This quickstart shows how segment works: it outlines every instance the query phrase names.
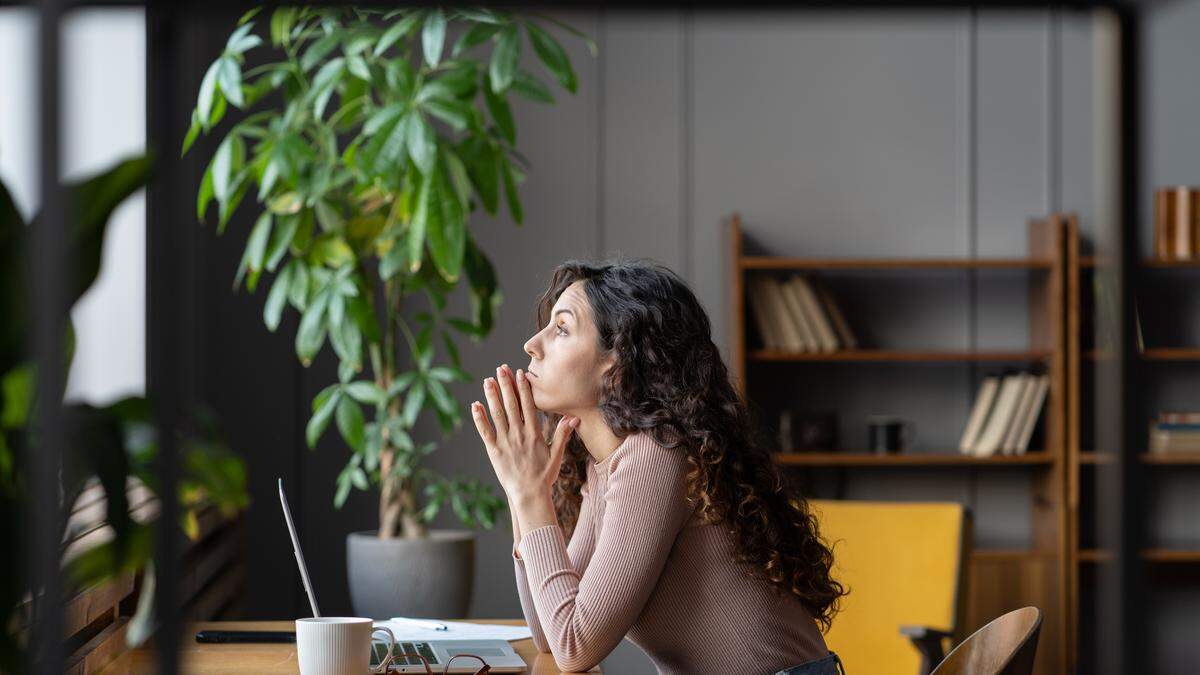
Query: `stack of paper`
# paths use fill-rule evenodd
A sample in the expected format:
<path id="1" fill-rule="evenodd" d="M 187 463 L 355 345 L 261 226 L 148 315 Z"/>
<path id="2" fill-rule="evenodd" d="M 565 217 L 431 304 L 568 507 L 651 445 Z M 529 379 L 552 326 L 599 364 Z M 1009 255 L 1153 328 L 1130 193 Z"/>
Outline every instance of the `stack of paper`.
<path id="1" fill-rule="evenodd" d="M 395 617 L 388 620 L 374 620 L 374 626 L 389 628 L 397 640 L 418 641 L 445 639 L 501 639 L 510 641 L 533 638 L 529 626 L 513 626 L 437 620 L 436 622 L 446 626 L 448 630 L 439 630 L 423 626 L 434 619 L 413 619 L 402 617 Z"/>

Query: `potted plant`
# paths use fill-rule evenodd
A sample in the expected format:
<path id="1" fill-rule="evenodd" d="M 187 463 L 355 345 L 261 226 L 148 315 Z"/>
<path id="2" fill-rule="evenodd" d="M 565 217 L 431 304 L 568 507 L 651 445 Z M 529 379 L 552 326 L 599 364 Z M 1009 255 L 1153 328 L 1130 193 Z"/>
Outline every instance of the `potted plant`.
<path id="1" fill-rule="evenodd" d="M 444 436 L 461 427 L 460 407 L 445 385 L 472 379 L 461 367 L 455 331 L 479 343 L 490 331 L 502 297 L 491 262 L 471 236 L 466 220 L 478 207 L 495 216 L 504 200 L 515 222 L 523 222 L 518 188 L 529 165 L 515 147 L 516 129 L 508 98 L 512 93 L 543 104 L 555 101 L 547 84 L 518 65 L 526 41 L 554 81 L 574 94 L 577 80 L 567 53 L 536 18 L 487 9 L 406 8 L 393 10 L 282 7 L 270 13 L 268 37 L 255 34 L 256 9 L 243 16 L 203 79 L 183 149 L 185 154 L 199 134 L 214 131 L 230 106 L 249 113 L 229 128 L 212 157 L 199 188 L 197 206 L 201 221 L 215 200 L 220 234 L 247 192 L 252 191 L 261 212 L 249 233 L 233 285 L 254 292 L 264 272 L 274 276 L 264 302 L 264 322 L 274 332 L 287 305 L 301 314 L 294 342 L 297 356 L 307 367 L 328 340 L 339 361 L 338 378 L 314 398 L 305 436 L 310 449 L 332 423 L 351 453 L 338 479 L 334 505 L 340 508 L 351 489 L 379 489 L 378 530 L 347 535 L 351 597 L 356 613 L 366 616 L 465 616 L 470 597 L 474 562 L 473 531 L 429 530 L 428 524 L 447 502 L 464 526 L 492 528 L 506 501 L 478 481 L 443 477 L 420 465 L 438 442 L 414 440 L 411 432 L 421 411 L 433 409 Z M 446 317 L 446 298 L 465 276 L 473 310 L 470 317 Z M 268 42 L 278 60 L 244 70 L 246 53 Z M 414 313 L 411 327 L 404 311 L 418 292 L 428 300 L 429 310 Z M 550 17 L 537 17 L 584 39 L 595 56 L 594 41 Z M 447 54 L 448 35 L 458 35 Z"/>

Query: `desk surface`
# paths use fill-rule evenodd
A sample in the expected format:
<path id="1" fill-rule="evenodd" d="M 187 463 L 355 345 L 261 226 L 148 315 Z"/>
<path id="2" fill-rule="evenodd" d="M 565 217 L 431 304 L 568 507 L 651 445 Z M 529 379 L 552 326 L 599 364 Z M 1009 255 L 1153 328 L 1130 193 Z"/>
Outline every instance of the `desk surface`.
<path id="1" fill-rule="evenodd" d="M 244 630 L 295 630 L 295 621 L 219 621 L 190 623 L 186 625 L 181 648 L 181 671 L 190 675 L 206 675 L 219 673 L 292 674 L 298 673 L 295 643 L 255 644 L 223 644 L 197 643 L 194 638 L 195 631 L 205 629 Z M 100 672 L 104 675 L 141 675 L 155 672 L 156 663 L 153 650 L 148 645 L 125 652 Z M 551 654 L 538 652 L 531 638 L 509 642 L 529 666 L 529 675 L 556 675 L 560 673 Z M 524 620 L 466 620 L 475 623 L 488 623 L 504 625 L 526 625 Z M 600 673 L 602 669 L 598 666 L 587 672 Z M 441 671 L 434 666 L 434 672 L 440 675 Z"/>

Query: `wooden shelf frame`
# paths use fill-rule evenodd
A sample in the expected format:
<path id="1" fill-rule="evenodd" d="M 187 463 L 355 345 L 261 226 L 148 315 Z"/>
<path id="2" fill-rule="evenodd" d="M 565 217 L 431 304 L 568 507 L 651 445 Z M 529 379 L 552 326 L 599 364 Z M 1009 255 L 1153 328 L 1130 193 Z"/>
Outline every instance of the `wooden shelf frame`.
<path id="1" fill-rule="evenodd" d="M 829 352 L 788 352 L 775 350 L 760 349 L 749 352 L 746 357 L 750 362 L 902 362 L 925 363 L 956 362 L 1045 362 L 1053 356 L 1053 352 L 1046 350 L 1001 350 L 979 351 L 867 349 L 840 350 Z"/>
<path id="2" fill-rule="evenodd" d="M 1117 453 L 1081 449 L 1082 423 L 1082 366 L 1114 359 L 1120 355 L 1110 351 L 1091 348 L 1084 350 L 1081 327 L 1086 309 L 1082 302 L 1082 288 L 1091 282 L 1091 274 L 1101 264 L 1111 264 L 1111 260 L 1093 255 L 1080 255 L 1080 238 L 1076 214 L 1062 214 L 1068 225 L 1067 260 L 1067 300 L 1066 304 L 1068 381 L 1067 390 L 1067 491 L 1068 499 L 1069 579 L 1070 664 L 1073 669 L 1079 663 L 1080 601 L 1080 566 L 1106 562 L 1112 558 L 1111 552 L 1080 546 L 1083 482 L 1082 469 L 1116 465 L 1121 458 Z M 1138 353 L 1138 360 L 1146 366 L 1165 363 L 1200 362 L 1200 347 L 1153 347 Z M 1200 453 L 1160 454 L 1145 452 L 1144 447 L 1136 449 L 1138 462 L 1149 469 L 1200 466 Z M 1200 550 L 1178 550 L 1163 548 L 1150 548 L 1141 552 L 1141 558 L 1148 563 L 1200 564 Z M 1131 272 L 1132 275 L 1147 274 L 1163 270 L 1200 270 L 1200 259 L 1184 260 L 1163 260 L 1144 257 Z M 1147 376 L 1156 370 L 1143 368 Z"/>
<path id="3" fill-rule="evenodd" d="M 979 457 L 962 454 L 956 450 L 937 452 L 914 452 L 889 455 L 881 455 L 859 451 L 814 452 L 804 451 L 776 453 L 773 458 L 778 465 L 789 466 L 830 467 L 961 467 L 996 466 L 1044 466 L 1053 464 L 1054 456 L 1044 451 L 1032 451 L 1022 455 L 1002 455 Z"/>
<path id="4" fill-rule="evenodd" d="M 820 453 L 777 453 L 773 460 L 789 470 L 811 470 L 827 467 L 843 470 L 923 468 L 1036 467 L 1030 474 L 1031 546 L 1027 549 L 973 551 L 968 574 L 972 580 L 967 591 L 968 625 L 962 628 L 970 631 L 1011 608 L 1011 603 L 1037 604 L 1045 612 L 1038 658 L 1037 673 L 1066 671 L 1069 620 L 1066 470 L 1067 342 L 1066 312 L 1068 231 L 1066 219 L 1058 214 L 1028 220 L 1028 254 L 1019 258 L 812 258 L 779 256 L 745 255 L 740 215 L 734 212 L 725 222 L 727 242 L 724 269 L 731 283 L 724 285 L 730 314 L 731 370 L 742 397 L 748 397 L 747 373 L 752 364 L 772 363 L 813 364 L 852 363 L 1037 363 L 1051 378 L 1042 416 L 1044 449 L 1017 456 L 972 457 L 945 450 L 940 453 L 883 456 L 846 452 Z M 866 349 L 797 354 L 748 347 L 747 275 L 824 270 L 882 272 L 899 274 L 935 270 L 1024 270 L 1030 273 L 1015 277 L 1028 283 L 1029 337 L 1026 349 L 1003 351 L 962 351 L 894 349 Z M 1020 599 L 995 589 L 1021 587 Z M 758 368 L 754 377 L 772 377 L 773 370 Z"/>
<path id="5" fill-rule="evenodd" d="M 773 270 L 810 271 L 825 270 L 897 271 L 927 270 L 1024 270 L 1049 271 L 1054 265 L 1053 259 L 1016 258 L 807 258 L 776 256 L 742 256 L 740 265 L 743 270 Z"/>

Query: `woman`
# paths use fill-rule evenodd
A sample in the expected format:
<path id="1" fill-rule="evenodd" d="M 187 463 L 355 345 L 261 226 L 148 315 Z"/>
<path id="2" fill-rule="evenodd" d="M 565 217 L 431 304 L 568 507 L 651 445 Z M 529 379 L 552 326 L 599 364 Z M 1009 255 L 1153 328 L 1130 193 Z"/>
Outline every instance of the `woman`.
<path id="1" fill-rule="evenodd" d="M 833 555 L 819 538 L 816 520 L 801 497 L 787 495 L 757 427 L 731 382 L 710 333 L 710 319 L 683 280 L 660 265 L 639 260 L 594 264 L 571 260 L 559 266 L 537 306 L 538 331 L 523 345 L 530 358 L 528 371 L 502 366 L 483 383 L 487 407 L 475 400 L 471 414 L 513 513 L 515 573 L 523 612 L 539 651 L 552 653 L 559 669 L 575 671 L 592 669 L 626 636 L 648 654 L 660 673 L 836 673 L 842 664 L 822 640 L 845 589 L 829 575 Z M 544 410 L 554 433 L 548 438 L 536 413 Z"/>

